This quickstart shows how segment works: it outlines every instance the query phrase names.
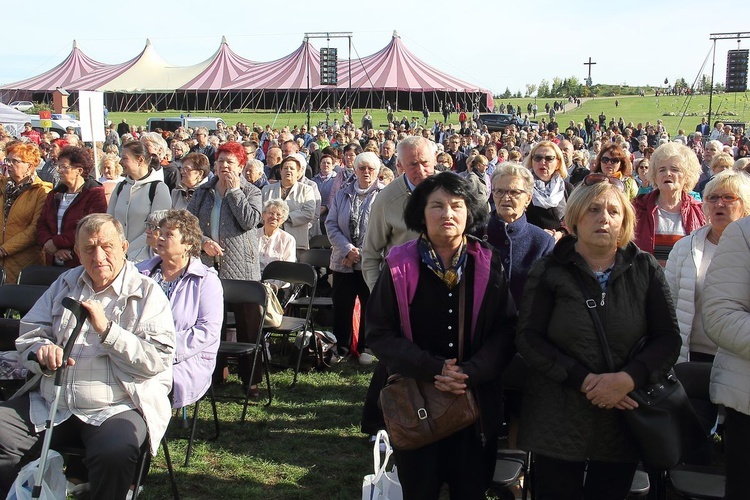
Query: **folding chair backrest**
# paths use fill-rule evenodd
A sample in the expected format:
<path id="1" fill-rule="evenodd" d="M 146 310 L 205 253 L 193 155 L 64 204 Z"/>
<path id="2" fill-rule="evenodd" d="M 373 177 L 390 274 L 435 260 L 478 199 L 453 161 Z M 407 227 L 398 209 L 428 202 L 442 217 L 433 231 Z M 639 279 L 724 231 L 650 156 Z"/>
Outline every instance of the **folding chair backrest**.
<path id="1" fill-rule="evenodd" d="M 328 249 L 309 249 L 302 253 L 298 258 L 299 262 L 311 265 L 316 268 L 325 269 L 329 268 L 332 250 Z"/>
<path id="2" fill-rule="evenodd" d="M 67 272 L 70 268 L 57 266 L 30 266 L 21 270 L 18 276 L 18 284 L 25 285 L 36 285 L 49 286 L 53 284 L 61 274 Z"/>
<path id="3" fill-rule="evenodd" d="M 332 245 L 327 235 L 320 235 L 316 235 L 309 239 L 309 249 L 330 249 Z"/>
<path id="4" fill-rule="evenodd" d="M 21 317 L 22 317 L 29 311 L 48 288 L 47 286 L 33 285 L 25 285 L 9 284 L 0 286 L 0 309 L 7 314 L 8 310 L 18 311 Z"/>
<path id="5" fill-rule="evenodd" d="M 254 281 L 225 279 L 221 279 L 225 303 L 230 304 L 254 303 L 259 305 L 264 308 L 267 302 L 267 294 L 266 289 L 261 282 Z"/>
<path id="6" fill-rule="evenodd" d="M 284 281 L 293 284 L 308 285 L 312 290 L 316 286 L 317 280 L 317 273 L 311 265 L 299 262 L 273 261 L 266 265 L 263 271 L 262 276 L 263 281 L 270 280 L 275 280 Z"/>

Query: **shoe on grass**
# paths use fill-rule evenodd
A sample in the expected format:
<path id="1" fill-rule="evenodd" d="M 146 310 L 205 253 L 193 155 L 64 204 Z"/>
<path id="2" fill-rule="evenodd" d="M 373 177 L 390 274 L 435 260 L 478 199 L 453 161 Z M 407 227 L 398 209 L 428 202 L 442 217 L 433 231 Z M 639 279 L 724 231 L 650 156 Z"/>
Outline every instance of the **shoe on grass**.
<path id="1" fill-rule="evenodd" d="M 362 365 L 371 365 L 375 359 L 375 358 L 369 350 L 370 349 L 365 349 L 365 351 L 361 353 L 360 354 L 358 360 L 359 364 Z"/>

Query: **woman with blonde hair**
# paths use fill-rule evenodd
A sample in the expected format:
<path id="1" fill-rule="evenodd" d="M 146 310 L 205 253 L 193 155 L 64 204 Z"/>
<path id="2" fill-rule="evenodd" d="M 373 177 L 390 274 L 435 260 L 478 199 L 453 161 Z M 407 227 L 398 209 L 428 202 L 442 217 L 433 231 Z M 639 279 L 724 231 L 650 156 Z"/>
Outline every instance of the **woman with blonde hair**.
<path id="1" fill-rule="evenodd" d="M 658 147 L 650 158 L 651 166 L 648 173 L 649 179 L 654 188 L 650 193 L 636 197 L 633 203 L 636 214 L 635 242 L 641 250 L 654 254 L 662 264 L 666 263 L 667 258 L 674 245 L 679 239 L 705 224 L 706 219 L 700 203 L 689 194 L 698 181 L 701 171 L 696 155 L 690 148 L 679 143 L 671 142 Z"/>
<path id="2" fill-rule="evenodd" d="M 635 215 L 620 180 L 600 173 L 588 175 L 568 199 L 566 219 L 571 235 L 562 238 L 551 253 L 538 261 L 529 274 L 520 311 L 516 342 L 520 353 L 529 366 L 522 408 L 519 447 L 535 454 L 535 496 L 540 499 L 622 499 L 627 497 L 640 456 L 622 417 L 622 412 L 632 411 L 637 405 L 627 394 L 647 384 L 651 377 L 670 368 L 678 357 L 680 340 L 673 306 L 663 272 L 653 256 L 642 251 L 631 241 L 634 233 Z M 596 323 L 601 323 L 609 344 L 613 367 L 608 368 Z M 646 341 L 641 351 L 631 357 L 631 350 L 645 337 Z M 592 301 L 597 305 L 593 311 L 588 306 Z"/>
<path id="3" fill-rule="evenodd" d="M 527 209 L 528 222 L 540 227 L 554 237 L 556 242 L 567 233 L 564 222 L 567 200 L 574 188 L 566 179 L 569 174 L 561 151 L 557 145 L 550 141 L 542 141 L 535 144 L 523 164 L 531 170 L 534 178 L 534 186 L 531 203 Z"/>

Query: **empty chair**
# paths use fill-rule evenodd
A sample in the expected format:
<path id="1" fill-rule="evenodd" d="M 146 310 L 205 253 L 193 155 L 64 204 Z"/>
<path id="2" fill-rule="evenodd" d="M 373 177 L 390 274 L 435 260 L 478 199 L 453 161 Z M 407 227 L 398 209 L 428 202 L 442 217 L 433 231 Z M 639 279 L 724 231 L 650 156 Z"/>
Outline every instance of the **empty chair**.
<path id="1" fill-rule="evenodd" d="M 50 286 L 62 274 L 70 270 L 70 268 L 58 266 L 30 266 L 21 270 L 18 277 L 18 284 L 25 285 L 31 285 Z"/>
<path id="2" fill-rule="evenodd" d="M 331 249 L 331 243 L 327 235 L 323 234 L 319 235 L 316 235 L 309 239 L 309 249 Z"/>
<path id="3" fill-rule="evenodd" d="M 311 265 L 315 268 L 318 273 L 318 289 L 323 280 L 327 280 L 330 273 L 329 265 L 330 265 L 331 249 L 310 249 L 299 253 L 298 258 L 299 262 Z M 312 307 L 317 310 L 333 308 L 333 302 L 331 297 L 322 297 L 317 295 L 313 298 Z M 301 309 L 306 307 L 309 302 L 309 297 L 298 297 L 291 301 L 287 304 Z"/>
<path id="4" fill-rule="evenodd" d="M 17 311 L 21 318 L 32 308 L 37 301 L 44 293 L 48 287 L 39 285 L 18 285 L 10 284 L 0 286 L 0 312 L 3 317 L 11 317 L 11 311 Z"/>
<path id="5" fill-rule="evenodd" d="M 275 261 L 268 264 L 262 274 L 264 281 L 269 280 L 285 281 L 293 285 L 308 286 L 309 294 L 307 298 L 305 318 L 297 318 L 284 315 L 280 326 L 276 328 L 265 328 L 264 333 L 288 336 L 302 332 L 303 341 L 300 345 L 300 349 L 294 369 L 294 377 L 292 387 L 296 384 L 303 351 L 305 337 L 313 335 L 310 318 L 317 285 L 317 272 L 311 265 L 303 263 L 296 263 L 280 261 Z M 316 355 L 321 356 L 317 350 L 316 345 Z"/>

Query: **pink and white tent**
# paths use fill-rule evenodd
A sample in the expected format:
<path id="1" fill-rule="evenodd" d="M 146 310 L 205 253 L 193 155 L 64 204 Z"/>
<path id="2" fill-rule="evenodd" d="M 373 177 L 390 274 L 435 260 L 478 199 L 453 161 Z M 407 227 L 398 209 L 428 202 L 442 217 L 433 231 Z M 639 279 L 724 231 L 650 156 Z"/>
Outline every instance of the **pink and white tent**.
<path id="1" fill-rule="evenodd" d="M 85 54 L 80 50 L 76 41 L 74 39 L 72 49 L 69 55 L 59 64 L 53 68 L 41 74 L 31 78 L 0 87 L 0 90 L 22 90 L 32 92 L 51 92 L 58 88 L 67 89 L 70 85 L 93 72 L 105 68 L 109 67 L 109 65 L 96 61 Z"/>
<path id="2" fill-rule="evenodd" d="M 129 61 L 110 65 L 97 62 L 82 53 L 74 42 L 73 50 L 67 59 L 51 70 L 33 78 L 0 87 L 4 96 L 34 93 L 34 100 L 47 100 L 49 92 L 60 86 L 72 94 L 81 90 L 104 91 L 107 106 L 112 110 L 153 108 L 190 110 L 201 109 L 273 108 L 302 109 L 312 101 L 314 107 L 382 107 L 387 100 L 401 108 L 436 108 L 439 101 L 474 103 L 486 97 L 485 106 L 492 106 L 492 96 L 490 91 L 456 78 L 425 63 L 408 50 L 395 31 L 390 43 L 380 51 L 360 59 L 338 61 L 338 84 L 334 86 L 320 86 L 320 52 L 306 40 L 292 53 L 275 61 L 257 62 L 246 59 L 233 52 L 224 37 L 216 52 L 206 60 L 194 65 L 182 67 L 170 65 L 157 54 L 149 39 L 140 54 Z"/>

